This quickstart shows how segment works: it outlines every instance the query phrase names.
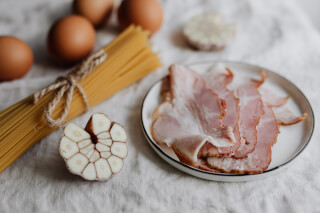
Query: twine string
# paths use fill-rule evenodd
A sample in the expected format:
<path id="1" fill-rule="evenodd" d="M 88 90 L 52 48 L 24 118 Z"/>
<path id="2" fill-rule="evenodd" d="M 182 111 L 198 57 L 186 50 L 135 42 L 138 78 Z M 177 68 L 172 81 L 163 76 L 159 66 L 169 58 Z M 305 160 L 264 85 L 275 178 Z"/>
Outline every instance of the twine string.
<path id="1" fill-rule="evenodd" d="M 49 103 L 44 113 L 45 119 L 48 123 L 50 127 L 60 126 L 63 123 L 67 116 L 69 111 L 73 96 L 74 89 L 76 88 L 79 92 L 84 102 L 86 107 L 86 112 L 89 108 L 88 100 L 84 91 L 79 82 L 84 78 L 97 66 L 107 59 L 107 55 L 103 49 L 92 55 L 85 60 L 78 66 L 66 75 L 58 77 L 54 83 L 43 89 L 39 91 L 34 94 L 34 104 L 38 103 L 43 97 L 51 91 L 58 90 L 53 98 Z M 66 99 L 64 108 L 62 112 L 57 119 L 52 119 L 52 114 L 56 107 L 63 97 Z"/>

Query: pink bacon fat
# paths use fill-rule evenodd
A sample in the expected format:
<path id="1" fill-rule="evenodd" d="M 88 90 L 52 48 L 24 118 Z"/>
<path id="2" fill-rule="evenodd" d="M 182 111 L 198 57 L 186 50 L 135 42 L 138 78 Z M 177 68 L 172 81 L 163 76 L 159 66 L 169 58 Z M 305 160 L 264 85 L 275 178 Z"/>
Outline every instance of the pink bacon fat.
<path id="1" fill-rule="evenodd" d="M 279 131 L 279 125 L 272 110 L 271 106 L 264 105 L 264 113 L 261 118 L 257 127 L 257 143 L 254 151 L 248 154 L 247 158 L 240 159 L 230 158 L 226 158 L 208 157 L 207 162 L 210 168 L 218 170 L 222 172 L 229 173 L 250 174 L 261 173 L 268 168 L 271 161 L 271 151 L 272 145 L 276 142 Z"/>
<path id="2" fill-rule="evenodd" d="M 214 169 L 213 169 L 208 166 L 207 159 L 205 158 L 199 158 L 197 164 L 196 162 L 196 167 L 202 170 L 215 173 L 221 173 L 221 171 Z"/>
<path id="3" fill-rule="evenodd" d="M 281 97 L 269 90 L 265 88 L 259 88 L 259 92 L 261 95 L 263 103 L 268 105 L 272 107 L 277 120 L 280 125 L 287 126 L 296 124 L 304 120 L 307 116 L 306 112 L 299 116 L 295 114 L 290 110 L 286 107 L 281 107 L 286 104 L 290 96 L 282 97 Z"/>
<path id="4" fill-rule="evenodd" d="M 304 120 L 307 116 L 307 115 L 308 114 L 304 113 L 300 116 L 295 115 L 292 111 L 287 108 L 282 108 L 284 109 L 275 110 L 275 115 L 277 120 L 280 125 L 287 126 L 296 124 Z"/>
<path id="5" fill-rule="evenodd" d="M 166 95 L 166 99 L 157 109 L 155 113 L 155 119 L 151 127 L 152 138 L 159 144 L 165 143 L 168 147 L 172 147 L 181 162 L 193 165 L 197 162 L 199 149 L 207 142 L 217 147 L 223 147 L 232 146 L 235 140 L 232 132 L 232 128 L 228 127 L 223 127 L 221 121 L 223 117 L 225 108 L 224 102 L 221 101 L 214 92 L 207 88 L 204 80 L 199 74 L 187 68 L 180 65 L 173 65 L 169 68 L 170 76 L 170 96 Z"/>
<path id="6" fill-rule="evenodd" d="M 235 138 L 235 142 L 233 146 L 225 147 L 216 147 L 209 143 L 205 143 L 205 145 L 201 148 L 199 153 L 199 157 L 216 156 L 227 156 L 232 154 L 239 148 L 240 144 L 240 135 L 238 125 L 239 111 L 239 107 L 238 100 L 235 96 L 233 92 L 227 88 L 227 85 L 232 82 L 233 78 L 233 74 L 230 69 L 226 68 L 222 65 L 222 66 L 217 65 L 210 70 L 205 76 L 206 83 L 208 88 L 212 90 L 218 95 L 220 99 L 224 100 L 226 104 L 226 110 L 225 115 L 222 120 L 222 124 L 225 126 L 229 126 L 233 128 L 233 133 Z"/>
<path id="7" fill-rule="evenodd" d="M 261 94 L 262 100 L 264 104 L 267 104 L 273 107 L 278 107 L 282 106 L 288 102 L 289 96 L 284 97 L 280 97 L 277 95 L 273 93 L 273 92 L 266 88 L 259 88 L 259 93 Z"/>

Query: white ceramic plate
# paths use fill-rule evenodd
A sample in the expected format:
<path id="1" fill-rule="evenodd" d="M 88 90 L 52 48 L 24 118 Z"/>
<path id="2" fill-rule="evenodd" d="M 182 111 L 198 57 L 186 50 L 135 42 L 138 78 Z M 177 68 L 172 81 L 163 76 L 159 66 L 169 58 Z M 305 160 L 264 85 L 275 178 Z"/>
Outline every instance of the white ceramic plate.
<path id="1" fill-rule="evenodd" d="M 256 180 L 280 172 L 294 161 L 302 152 L 310 141 L 314 127 L 314 115 L 310 103 L 301 91 L 292 83 L 283 77 L 276 73 L 267 69 L 252 65 L 236 62 L 231 62 L 223 61 L 222 63 L 233 71 L 235 78 L 250 77 L 260 79 L 259 71 L 262 69 L 266 71 L 267 79 L 264 86 L 281 95 L 288 95 L 291 97 L 286 105 L 289 109 L 298 114 L 304 113 L 308 114 L 307 118 L 302 122 L 298 124 L 286 127 L 280 127 L 281 132 L 278 137 L 277 143 L 272 147 L 272 160 L 267 170 L 260 174 L 249 175 L 245 174 L 238 174 L 216 173 L 201 170 L 182 163 L 167 149 L 165 149 L 156 144 L 150 133 L 150 128 L 153 121 L 153 113 L 155 109 L 161 102 L 160 91 L 162 79 L 152 86 L 145 96 L 142 107 L 141 116 L 141 122 L 143 130 L 148 142 L 158 155 L 171 165 L 180 170 L 191 175 L 208 180 L 223 181 L 227 182 L 246 181 Z M 199 62 L 197 63 L 189 64 L 188 66 L 199 73 L 203 73 L 219 62 Z"/>

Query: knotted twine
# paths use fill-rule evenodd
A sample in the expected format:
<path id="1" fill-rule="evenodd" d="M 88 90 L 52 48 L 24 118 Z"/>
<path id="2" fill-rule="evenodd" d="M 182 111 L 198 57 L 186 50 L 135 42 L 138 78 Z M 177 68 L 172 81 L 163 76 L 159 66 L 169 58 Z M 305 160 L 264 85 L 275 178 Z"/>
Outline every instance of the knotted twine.
<path id="1" fill-rule="evenodd" d="M 90 56 L 79 65 L 66 75 L 58 77 L 54 83 L 43 89 L 39 91 L 34 94 L 34 104 L 35 104 L 48 93 L 53 90 L 57 90 L 57 91 L 54 97 L 48 104 L 47 108 L 44 113 L 45 119 L 48 123 L 50 127 L 60 126 L 66 118 L 68 114 L 70 106 L 73 96 L 74 89 L 77 88 L 82 97 L 86 107 L 86 112 L 89 108 L 89 103 L 84 91 L 80 85 L 79 82 L 84 78 L 97 66 L 107 59 L 107 55 L 103 49 Z M 63 111 L 57 119 L 53 119 L 52 114 L 63 96 L 67 96 L 66 97 L 65 105 Z"/>

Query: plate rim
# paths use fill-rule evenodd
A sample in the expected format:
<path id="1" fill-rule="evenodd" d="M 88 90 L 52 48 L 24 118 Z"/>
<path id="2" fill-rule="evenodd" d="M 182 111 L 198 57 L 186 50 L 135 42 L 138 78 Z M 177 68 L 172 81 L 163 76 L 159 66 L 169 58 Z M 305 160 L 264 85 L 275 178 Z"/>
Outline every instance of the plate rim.
<path id="1" fill-rule="evenodd" d="M 291 164 L 306 148 L 309 145 L 314 132 L 315 124 L 315 119 L 314 112 L 312 106 L 310 102 L 306 96 L 294 83 L 283 76 L 270 69 L 258 65 L 254 65 L 246 62 L 242 62 L 229 60 L 205 60 L 203 61 L 199 61 L 185 64 L 183 65 L 190 66 L 203 63 L 210 63 L 214 64 L 221 63 L 227 63 L 244 65 L 249 66 L 260 69 L 266 70 L 274 74 L 287 81 L 302 95 L 311 111 L 312 125 L 311 131 L 309 137 L 304 145 L 295 155 L 285 162 L 269 170 L 265 171 L 261 173 L 253 174 L 239 174 L 217 173 L 203 170 L 195 168 L 186 164 L 180 162 L 173 158 L 163 151 L 159 145 L 155 143 L 153 139 L 148 134 L 144 126 L 143 113 L 145 105 L 145 101 L 153 87 L 167 77 L 167 75 L 156 81 L 147 91 L 143 99 L 140 114 L 140 119 L 143 132 L 149 143 L 148 144 L 152 145 L 152 148 L 156 148 L 160 153 L 175 163 L 179 164 L 181 166 L 185 167 L 186 169 L 190 169 L 196 172 L 200 172 L 207 175 L 226 177 L 239 177 L 250 176 L 250 177 L 263 175 L 285 167 Z"/>

